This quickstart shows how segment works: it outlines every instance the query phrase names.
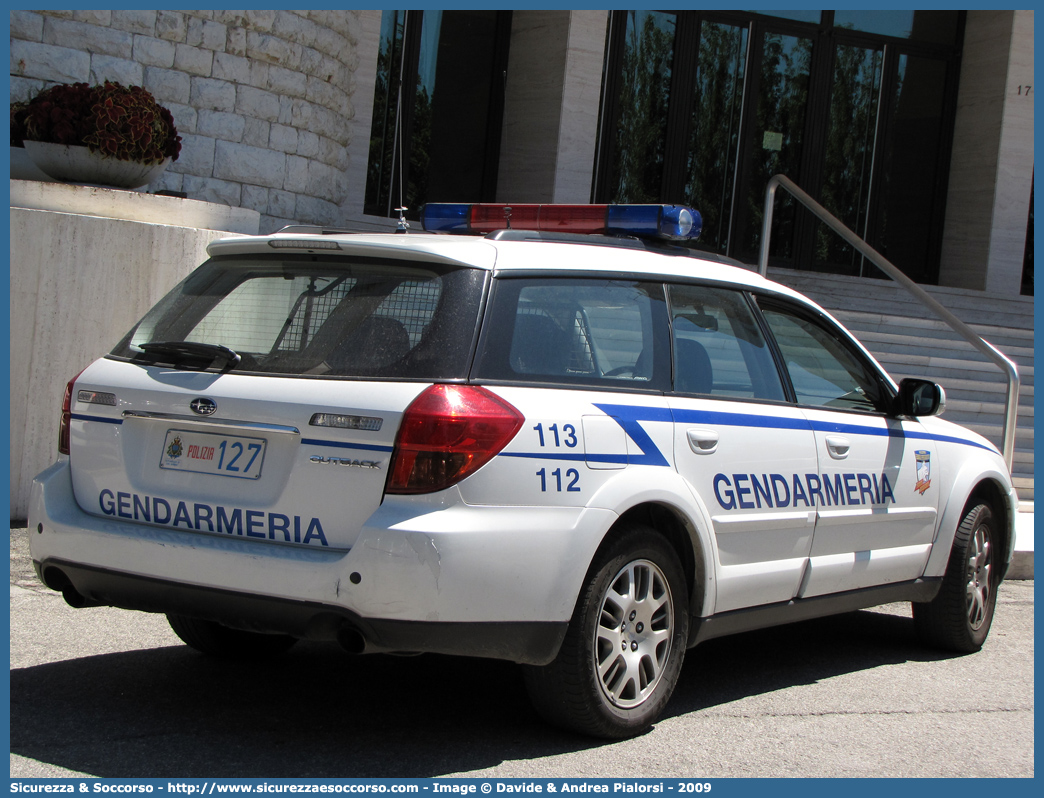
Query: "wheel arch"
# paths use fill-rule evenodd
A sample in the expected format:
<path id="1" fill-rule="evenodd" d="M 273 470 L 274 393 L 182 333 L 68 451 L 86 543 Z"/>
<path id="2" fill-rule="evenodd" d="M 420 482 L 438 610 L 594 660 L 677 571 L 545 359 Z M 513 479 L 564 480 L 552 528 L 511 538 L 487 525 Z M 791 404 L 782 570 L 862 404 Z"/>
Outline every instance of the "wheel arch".
<path id="1" fill-rule="evenodd" d="M 996 542 L 996 547 L 1003 555 L 1000 579 L 1003 580 L 1009 566 L 1014 543 L 1014 511 L 1002 486 L 993 479 L 985 479 L 976 484 L 964 506 L 962 514 L 972 507 L 979 503 L 987 503 L 999 519 L 998 530 L 1001 540 Z"/>
<path id="2" fill-rule="evenodd" d="M 981 470 L 968 467 L 955 480 L 950 495 L 941 510 L 941 517 L 930 557 L 925 570 L 925 576 L 944 576 L 957 528 L 968 509 L 978 502 L 987 502 L 1000 521 L 998 531 L 1002 539 L 997 547 L 1003 554 L 1001 561 L 1002 579 L 1008 568 L 1014 548 L 1014 515 L 1017 510 L 1016 499 L 1007 476 L 998 470 Z"/>
<path id="3" fill-rule="evenodd" d="M 635 524 L 646 525 L 661 533 L 678 555 L 686 580 L 690 615 L 699 615 L 709 601 L 709 591 L 712 580 L 709 555 L 701 541 L 697 527 L 680 509 L 667 503 L 658 501 L 645 501 L 623 512 L 604 537 L 599 548 L 606 547 L 627 528 Z"/>

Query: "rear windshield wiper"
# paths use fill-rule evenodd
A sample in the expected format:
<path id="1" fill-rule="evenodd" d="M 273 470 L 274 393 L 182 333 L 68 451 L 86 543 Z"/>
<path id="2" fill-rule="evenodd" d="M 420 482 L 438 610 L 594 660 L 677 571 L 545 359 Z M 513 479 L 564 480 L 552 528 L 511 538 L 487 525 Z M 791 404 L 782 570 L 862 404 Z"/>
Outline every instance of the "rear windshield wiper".
<path id="1" fill-rule="evenodd" d="M 176 368 L 190 370 L 204 370 L 216 361 L 221 361 L 225 364 L 222 370 L 227 371 L 236 367 L 241 362 L 241 356 L 229 347 L 223 345 L 194 342 L 173 342 L 151 342 L 138 345 L 144 354 L 135 356 L 134 360 L 146 360 L 151 363 L 169 363 Z"/>

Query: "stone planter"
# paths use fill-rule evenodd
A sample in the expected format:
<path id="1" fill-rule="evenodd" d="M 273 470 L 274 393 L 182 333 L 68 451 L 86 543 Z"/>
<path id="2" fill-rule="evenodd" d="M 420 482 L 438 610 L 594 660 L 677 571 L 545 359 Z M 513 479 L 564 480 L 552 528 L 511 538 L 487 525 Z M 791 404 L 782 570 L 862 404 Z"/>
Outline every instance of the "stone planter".
<path id="1" fill-rule="evenodd" d="M 145 164 L 111 158 L 92 152 L 86 146 L 73 146 L 25 140 L 24 147 L 27 155 L 40 170 L 54 179 L 64 182 L 115 188 L 132 189 L 147 185 L 157 179 L 170 164 L 170 157 L 157 164 Z"/>
<path id="2" fill-rule="evenodd" d="M 29 157 L 23 147 L 10 146 L 10 178 L 16 180 L 28 180 L 46 182 L 54 182 L 53 178 L 42 172 Z"/>

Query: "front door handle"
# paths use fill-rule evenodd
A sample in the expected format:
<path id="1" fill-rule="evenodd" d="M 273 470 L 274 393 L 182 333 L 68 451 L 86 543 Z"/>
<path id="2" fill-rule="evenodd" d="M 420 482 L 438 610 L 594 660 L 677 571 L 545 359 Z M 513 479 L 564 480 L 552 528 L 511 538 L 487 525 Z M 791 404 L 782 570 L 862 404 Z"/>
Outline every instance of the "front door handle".
<path id="1" fill-rule="evenodd" d="M 839 436 L 827 436 L 825 442 L 830 456 L 834 459 L 846 459 L 850 450 L 850 441 L 846 438 Z"/>
<path id="2" fill-rule="evenodd" d="M 715 452 L 719 439 L 718 433 L 714 430 L 700 429 L 691 429 L 687 431 L 687 437 L 690 448 L 697 454 L 711 454 Z"/>

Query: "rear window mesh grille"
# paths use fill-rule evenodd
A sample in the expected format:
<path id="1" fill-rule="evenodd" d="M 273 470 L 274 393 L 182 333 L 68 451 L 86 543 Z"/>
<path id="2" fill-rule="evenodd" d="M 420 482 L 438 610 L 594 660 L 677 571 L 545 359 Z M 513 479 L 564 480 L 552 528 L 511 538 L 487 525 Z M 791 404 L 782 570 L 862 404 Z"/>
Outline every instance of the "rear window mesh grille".
<path id="1" fill-rule="evenodd" d="M 391 317 L 403 325 L 410 337 L 411 345 L 416 345 L 422 337 L 436 310 L 441 292 L 441 285 L 434 281 L 406 281 L 393 291 L 377 310 L 374 315 Z"/>
<path id="2" fill-rule="evenodd" d="M 288 324 L 278 347 L 278 351 L 300 351 L 312 338 L 329 316 L 331 311 L 336 307 L 355 284 L 355 280 L 346 280 L 325 289 L 321 288 L 313 295 L 302 296 L 302 305 L 288 320 Z"/>
<path id="3" fill-rule="evenodd" d="M 235 370 L 293 375 L 425 379 L 459 379 L 464 376 L 477 327 L 477 316 L 485 283 L 485 272 L 471 269 L 436 269 L 410 262 L 397 263 L 277 258 L 211 260 L 168 295 L 112 353 L 140 361 L 171 363 L 141 351 L 142 342 L 188 342 L 228 348 L 240 356 Z M 174 358 L 169 347 L 161 356 Z"/>

